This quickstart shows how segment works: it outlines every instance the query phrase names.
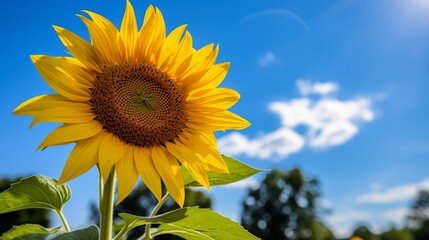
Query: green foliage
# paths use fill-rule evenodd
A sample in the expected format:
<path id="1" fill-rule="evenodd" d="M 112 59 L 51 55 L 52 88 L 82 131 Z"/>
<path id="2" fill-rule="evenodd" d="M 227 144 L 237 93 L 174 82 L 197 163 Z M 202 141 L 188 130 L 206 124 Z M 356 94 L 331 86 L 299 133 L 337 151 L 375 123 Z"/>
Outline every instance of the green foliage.
<path id="1" fill-rule="evenodd" d="M 114 220 L 119 224 L 121 219 L 117 213 L 129 213 L 141 216 L 148 216 L 158 202 L 150 191 L 145 185 L 141 183 L 136 187 L 124 201 L 115 207 Z M 184 206 L 198 206 L 202 208 L 211 208 L 212 202 L 210 198 L 205 192 L 192 190 L 193 189 L 185 189 L 185 197 Z M 174 200 L 170 199 L 160 208 L 159 213 L 163 213 L 180 208 Z M 136 228 L 127 233 L 128 239 L 136 239 L 144 234 L 144 227 Z M 96 205 L 92 203 L 91 208 L 91 222 L 98 224 L 100 218 L 98 209 Z M 155 239 L 177 239 L 179 237 L 162 235 Z M 120 228 L 119 228 L 114 231 L 119 232 Z"/>
<path id="2" fill-rule="evenodd" d="M 429 239 L 429 190 L 420 190 L 415 200 L 410 209 L 410 213 L 408 215 L 408 224 L 412 231 L 415 240 L 425 240 Z"/>
<path id="3" fill-rule="evenodd" d="M 27 224 L 20 226 L 15 226 L 9 231 L 0 236 L 0 240 L 44 240 L 48 239 L 55 240 L 99 240 L 99 231 L 98 227 L 94 225 L 84 228 L 69 232 L 65 232 L 61 233 L 59 228 L 51 229 L 47 229 L 39 225 L 33 224 Z"/>
<path id="4" fill-rule="evenodd" d="M 99 230 L 97 226 L 93 225 L 90 226 L 85 228 L 79 229 L 73 231 L 60 234 L 53 238 L 52 240 L 99 240 Z"/>
<path id="5" fill-rule="evenodd" d="M 211 186 L 224 185 L 239 181 L 255 174 L 261 171 L 261 170 L 253 168 L 230 157 L 223 155 L 222 156 L 228 167 L 230 173 L 222 173 L 208 172 L 208 177 L 210 185 Z M 186 187 L 202 187 L 199 183 L 194 180 L 188 170 L 182 165 L 182 173 L 184 178 L 184 182 Z"/>
<path id="6" fill-rule="evenodd" d="M 429 239 L 429 219 L 427 219 L 422 221 L 418 228 L 411 229 L 412 233 L 414 237 L 414 240 L 425 240 Z"/>
<path id="7" fill-rule="evenodd" d="M 9 213 L 21 210 L 30 210 L 34 208 L 51 209 L 61 216 L 62 216 L 62 209 L 65 203 L 70 199 L 71 195 L 69 187 L 64 184 L 57 184 L 57 180 L 40 175 L 22 179 L 18 183 L 13 183 L 10 188 L 0 193 L 0 213 Z M 51 230 L 44 229 L 42 226 L 36 225 L 24 225 L 13 228 L 2 236 L 6 239 L 11 236 L 18 234 L 21 234 L 20 239 L 44 239 L 48 237 Z M 56 232 L 56 229 L 51 231 Z M 14 239 L 17 237 L 11 237 Z"/>
<path id="8" fill-rule="evenodd" d="M 46 209 L 26 209 L 22 210 L 11 212 L 0 214 L 0 234 L 5 232 L 9 230 L 14 226 L 18 226 L 27 223 L 31 223 L 40 225 L 44 227 L 48 227 L 50 222 L 50 211 Z M 19 180 L 15 179 L 2 178 L 0 181 L 0 192 L 10 188 L 11 184 Z"/>
<path id="9" fill-rule="evenodd" d="M 152 223 L 160 224 L 158 231 L 153 235 L 167 234 L 174 234 L 190 240 L 210 240 L 214 239 L 237 240 L 244 240 L 259 239 L 247 232 L 247 231 L 237 223 L 208 209 L 201 209 L 197 207 L 189 207 L 185 208 L 179 209 L 157 216 L 151 217 L 141 217 L 128 214 L 119 214 L 124 220 L 127 228 L 131 228 Z"/>
<path id="10" fill-rule="evenodd" d="M 100 236 L 100 231 L 95 225 L 69 232 L 69 228 L 62 213 L 62 209 L 65 203 L 70 199 L 71 195 L 69 187 L 64 184 L 58 184 L 56 180 L 43 176 L 33 176 L 28 178 L 23 179 L 17 183 L 12 184 L 10 188 L 0 194 L 0 213 L 6 213 L 26 209 L 35 208 L 52 209 L 59 215 L 63 222 L 64 228 L 67 232 L 60 232 L 60 228 L 51 230 L 46 229 L 39 225 L 25 225 L 14 228 L 1 237 L 0 240 L 16 239 L 67 240 L 98 240 Z M 162 205 L 157 205 L 156 210 L 150 217 L 142 217 L 124 213 L 119 214 L 124 220 L 124 227 L 120 232 L 116 239 L 118 239 L 131 229 L 144 225 L 158 224 L 159 226 L 151 236 L 163 236 L 167 234 L 171 234 L 193 240 L 220 239 L 234 239 L 251 240 L 256 238 L 237 223 L 208 209 L 202 209 L 198 207 L 190 207 L 178 209 L 159 215 L 155 215 Z M 241 180 L 260 171 L 230 158 L 225 157 L 231 172 L 230 174 L 211 174 L 209 178 L 213 185 L 217 185 L 230 183 Z M 211 206 L 211 200 L 200 192 L 195 192 L 192 196 L 192 191 L 187 190 L 187 195 L 188 204 L 192 205 L 199 201 L 203 205 Z M 191 186 L 197 186 L 189 178 L 186 182 Z"/>
<path id="11" fill-rule="evenodd" d="M 50 235 L 59 231 L 59 229 L 58 228 L 52 229 L 47 229 L 39 225 L 35 224 L 27 224 L 19 226 L 15 226 L 7 232 L 0 236 L 0 240 L 12 240 L 16 239 L 25 240 L 43 240 L 47 239 Z"/>
<path id="12" fill-rule="evenodd" d="M 313 221 L 309 228 L 312 233 L 312 235 L 307 239 L 314 240 L 337 240 L 332 232 L 326 225 L 319 221 Z"/>
<path id="13" fill-rule="evenodd" d="M 242 223 L 244 227 L 254 234 L 264 239 L 313 239 L 317 240 L 328 239 L 335 239 L 333 235 L 329 229 L 317 220 L 317 214 L 315 203 L 320 194 L 319 193 L 318 182 L 314 179 L 309 179 L 303 176 L 300 170 L 295 168 L 290 171 L 283 171 L 275 170 L 269 173 L 265 178 L 258 189 L 250 189 L 246 198 L 243 203 Z"/>
<path id="14" fill-rule="evenodd" d="M 414 239 L 412 235 L 408 230 L 404 229 L 392 229 L 380 234 L 380 240 L 412 240 Z"/>
<path id="15" fill-rule="evenodd" d="M 364 240 L 378 240 L 380 239 L 379 236 L 373 233 L 365 226 L 358 226 L 353 232 L 352 236 L 354 236 L 362 238 Z"/>
<path id="16" fill-rule="evenodd" d="M 1 193 L 0 194 L 0 213 L 5 213 L 24 209 L 35 208 L 41 208 L 52 209 L 57 212 L 61 212 L 63 206 L 71 198 L 71 193 L 69 187 L 64 184 L 57 184 L 57 180 L 40 175 L 23 179 L 19 182 L 14 184 L 7 190 Z"/>
<path id="17" fill-rule="evenodd" d="M 154 234 L 161 239 L 174 239 L 171 237 L 166 238 L 166 234 L 174 234 L 189 239 L 193 239 L 192 237 L 205 237 L 198 232 L 197 225 L 189 223 L 187 220 L 176 219 L 174 223 L 163 224 L 157 220 L 153 220 L 156 216 L 152 218 L 141 217 L 137 225 L 136 222 L 130 221 L 130 215 L 134 218 L 138 218 L 138 216 L 127 214 L 118 214 L 122 217 L 129 218 L 125 220 L 127 231 L 136 227 L 148 224 L 160 224 L 158 231 Z M 223 156 L 225 161 L 229 168 L 230 173 L 228 174 L 209 173 L 208 176 L 210 183 L 212 186 L 232 183 L 243 179 L 256 173 L 260 172 L 260 170 L 252 168 L 236 160 L 229 157 Z M 204 193 L 196 192 L 186 189 L 185 206 L 199 205 L 201 207 L 210 207 L 211 201 Z M 140 204 L 149 205 L 148 208 L 140 209 L 137 206 L 137 211 L 139 211 L 145 215 L 148 215 L 148 209 L 153 208 L 157 202 L 145 187 L 142 188 L 151 196 L 152 196 L 141 201 L 138 194 L 124 200 L 125 203 L 128 199 L 133 199 L 133 202 L 125 204 L 131 206 L 136 206 Z M 237 239 L 239 235 L 231 237 L 222 229 L 226 229 L 229 225 L 233 226 L 233 229 L 238 228 L 245 232 L 248 240 L 251 237 L 255 238 L 236 223 L 226 218 L 221 217 L 228 220 L 223 220 L 224 226 L 215 231 L 220 235 L 209 239 Z M 197 219 L 192 215 L 192 213 L 202 217 L 203 211 L 206 215 L 215 216 L 214 219 L 220 218 L 221 216 L 207 209 L 200 209 L 198 210 L 190 210 L 186 213 L 189 215 L 188 219 Z M 200 186 L 192 177 L 186 169 L 182 167 L 182 171 L 185 181 L 186 187 L 193 187 Z M 179 207 L 174 203 L 170 205 L 168 200 L 165 205 L 161 208 L 160 212 L 163 212 L 174 209 Z M 171 217 L 177 217 L 177 213 L 174 215 L 168 215 L 169 218 L 164 221 L 171 221 Z M 168 229 L 174 225 L 175 229 Z M 187 233 L 179 233 L 184 231 L 184 227 Z M 235 231 L 236 233 L 240 233 L 241 231 Z M 134 208 L 128 208 L 129 211 Z M 208 239 L 206 238 L 197 238 L 200 239 Z M 168 213 L 174 212 L 174 210 Z M 201 222 L 201 219 L 197 220 Z M 215 233 L 209 233 L 213 235 Z"/>

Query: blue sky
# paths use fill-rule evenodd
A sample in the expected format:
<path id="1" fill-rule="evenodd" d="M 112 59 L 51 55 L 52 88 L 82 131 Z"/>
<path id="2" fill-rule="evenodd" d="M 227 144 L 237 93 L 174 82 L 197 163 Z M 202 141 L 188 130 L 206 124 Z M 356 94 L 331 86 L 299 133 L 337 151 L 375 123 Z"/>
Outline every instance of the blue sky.
<path id="1" fill-rule="evenodd" d="M 357 222 L 370 222 L 374 230 L 381 230 L 392 222 L 399 224 L 418 188 L 429 187 L 429 109 L 429 14 L 429 0 L 333 1 L 292 0 L 288 1 L 214 1 L 210 3 L 203 1 L 145 1 L 133 0 L 133 4 L 140 23 L 147 5 L 154 4 L 162 11 L 169 31 L 182 24 L 187 23 L 197 48 L 213 42 L 220 44 L 219 62 L 231 61 L 231 69 L 223 85 L 241 92 L 241 101 L 232 109 L 249 120 L 253 125 L 244 131 L 218 133 L 220 149 L 253 166 L 265 169 L 299 167 L 308 175 L 320 179 L 323 194 L 321 204 L 332 210 L 332 214 L 323 216 L 339 236 L 346 235 Z M 86 9 L 100 13 L 110 19 L 118 26 L 123 13 L 125 1 L 66 1 L 62 0 L 32 1 L 17 0 L 4 2 L 0 16 L 3 32 L 0 41 L 2 48 L 1 70 L 3 74 L 1 91 L 2 103 L 0 108 L 3 154 L 0 175 L 12 177 L 36 174 L 58 177 L 72 146 L 52 147 L 40 152 L 33 151 L 56 124 L 41 124 L 29 130 L 30 118 L 13 116 L 11 111 L 23 101 L 34 96 L 52 92 L 37 73 L 29 58 L 30 54 L 44 54 L 58 56 L 67 54 L 50 25 L 62 26 L 88 39 L 86 28 L 74 14 Z M 82 226 L 86 222 L 89 202 L 97 200 L 97 174 L 94 169 L 70 183 L 74 195 L 64 212 L 74 227 Z M 238 219 L 241 203 L 246 191 L 242 186 L 254 186 L 264 175 L 260 174 L 235 186 L 213 188 L 211 194 L 217 211 L 234 219 Z"/>

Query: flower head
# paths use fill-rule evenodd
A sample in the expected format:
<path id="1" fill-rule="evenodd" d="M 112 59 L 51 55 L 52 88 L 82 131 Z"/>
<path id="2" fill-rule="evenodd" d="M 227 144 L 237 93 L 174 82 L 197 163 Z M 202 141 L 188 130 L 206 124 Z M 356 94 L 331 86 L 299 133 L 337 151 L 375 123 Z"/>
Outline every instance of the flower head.
<path id="1" fill-rule="evenodd" d="M 138 29 L 132 5 L 128 1 L 119 31 L 109 20 L 98 14 L 88 11 L 84 11 L 90 18 L 78 15 L 87 27 L 91 39 L 90 43 L 66 29 L 56 26 L 54 28 L 62 42 L 72 56 L 56 57 L 41 55 L 30 56 L 43 79 L 58 93 L 44 95 L 32 98 L 23 103 L 14 110 L 14 114 L 35 116 L 31 126 L 40 122 L 59 122 L 64 124 L 50 133 L 40 144 L 39 149 L 50 146 L 76 143 L 66 163 L 60 178 L 60 183 L 78 177 L 97 164 L 104 181 L 114 166 L 118 180 L 118 197 L 117 202 L 121 202 L 132 190 L 139 176 L 159 201 L 162 193 L 162 181 L 176 202 L 182 206 L 184 201 L 184 188 L 181 165 L 185 166 L 197 182 L 209 189 L 207 171 L 227 173 L 228 168 L 217 150 L 216 140 L 213 131 L 232 129 L 241 129 L 249 126 L 248 121 L 226 110 L 238 101 L 240 94 L 230 89 L 216 87 L 222 82 L 228 71 L 229 63 L 214 64 L 218 53 L 218 47 L 210 44 L 196 51 L 192 46 L 192 38 L 185 25 L 179 26 L 167 35 L 164 21 L 161 12 L 156 8 L 149 6 L 145 15 L 143 25 Z"/>

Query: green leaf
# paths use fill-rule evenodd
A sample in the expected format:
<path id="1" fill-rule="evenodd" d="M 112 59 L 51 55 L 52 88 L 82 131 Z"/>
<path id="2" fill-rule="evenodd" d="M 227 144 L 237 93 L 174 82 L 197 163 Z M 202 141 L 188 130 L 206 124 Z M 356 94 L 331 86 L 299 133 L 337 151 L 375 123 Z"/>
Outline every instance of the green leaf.
<path id="1" fill-rule="evenodd" d="M 10 230 L 6 232 L 1 236 L 0 235 L 0 240 L 43 240 L 47 239 L 49 235 L 58 232 L 60 228 L 48 229 L 36 224 L 27 224 L 19 226 L 15 226 Z"/>
<path id="2" fill-rule="evenodd" d="M 124 220 L 126 229 L 129 230 L 136 227 L 148 224 L 156 224 L 172 222 L 178 221 L 186 217 L 187 216 L 186 214 L 189 208 L 181 208 L 169 212 L 151 217 L 143 217 L 125 213 L 119 213 L 118 215 Z"/>
<path id="3" fill-rule="evenodd" d="M 97 226 L 93 225 L 90 226 L 85 228 L 79 229 L 61 234 L 58 235 L 54 238 L 51 240 L 99 240 L 99 230 Z"/>
<path id="4" fill-rule="evenodd" d="M 258 169 L 253 168 L 239 161 L 227 156 L 223 155 L 222 156 L 229 169 L 229 173 L 221 173 L 209 172 L 207 173 L 210 185 L 210 186 L 223 185 L 229 184 L 235 182 L 242 180 L 257 173 L 263 171 Z M 202 187 L 199 183 L 195 181 L 187 169 L 182 165 L 182 172 L 184 179 L 184 183 L 186 187 Z"/>
<path id="5" fill-rule="evenodd" d="M 209 209 L 201 209 L 197 207 L 189 207 L 179 209 L 160 215 L 153 217 L 141 217 L 125 213 L 119 214 L 124 220 L 128 229 L 147 224 L 160 224 L 158 230 L 153 235 L 170 234 L 174 234 L 189 240 L 247 240 L 258 239 L 237 223 Z"/>
<path id="6" fill-rule="evenodd" d="M 32 208 L 43 208 L 52 209 L 59 213 L 64 205 L 70 198 L 71 196 L 70 188 L 65 184 L 57 184 L 57 180 L 44 176 L 38 175 L 22 179 L 17 183 L 12 184 L 10 188 L 0 194 L 0 213 L 3 213 Z"/>

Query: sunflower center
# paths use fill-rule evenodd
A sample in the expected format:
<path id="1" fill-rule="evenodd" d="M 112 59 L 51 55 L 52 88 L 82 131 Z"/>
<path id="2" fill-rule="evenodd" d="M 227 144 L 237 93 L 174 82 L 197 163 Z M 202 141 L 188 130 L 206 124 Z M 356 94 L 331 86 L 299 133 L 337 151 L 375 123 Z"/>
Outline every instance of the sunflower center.
<path id="1" fill-rule="evenodd" d="M 117 136 L 126 143 L 144 147 L 150 147 L 158 145 L 164 145 L 167 141 L 171 141 L 178 136 L 185 124 L 187 115 L 184 106 L 184 98 L 180 91 L 176 85 L 167 74 L 161 72 L 151 65 L 142 64 L 140 65 L 122 65 L 110 67 L 105 67 L 102 72 L 97 75 L 91 94 L 91 103 L 97 120 L 101 122 L 104 128 Z"/>

